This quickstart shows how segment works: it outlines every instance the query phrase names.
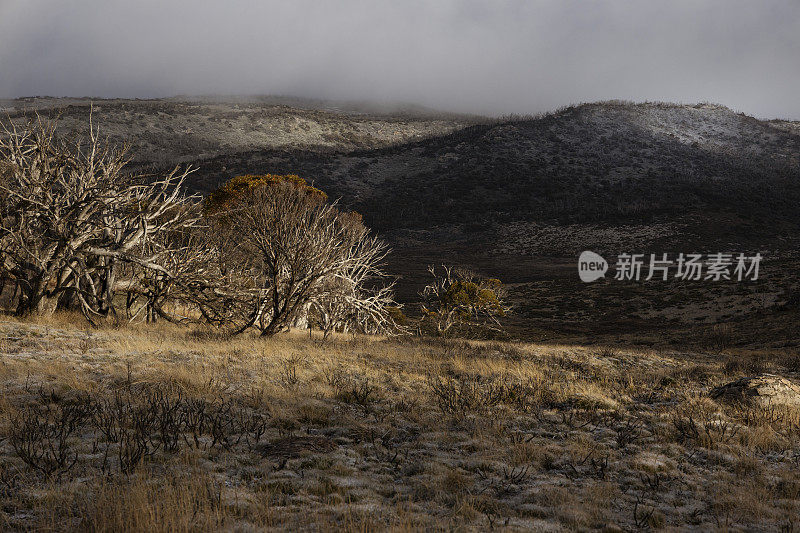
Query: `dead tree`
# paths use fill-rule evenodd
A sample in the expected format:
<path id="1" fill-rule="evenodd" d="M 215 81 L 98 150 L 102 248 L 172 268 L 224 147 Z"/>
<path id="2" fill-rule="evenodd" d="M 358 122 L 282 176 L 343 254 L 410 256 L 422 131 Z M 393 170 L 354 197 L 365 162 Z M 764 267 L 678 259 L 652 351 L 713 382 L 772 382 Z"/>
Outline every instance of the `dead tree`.
<path id="1" fill-rule="evenodd" d="M 17 314 L 42 313 L 63 306 L 77 305 L 87 317 L 115 315 L 114 292 L 119 264 L 126 263 L 169 274 L 156 258 L 147 254 L 148 242 L 159 234 L 195 225 L 200 218 L 198 211 L 185 208 L 193 200 L 184 195 L 182 185 L 189 172 L 175 170 L 162 179 L 147 183 L 122 171 L 126 161 L 125 152 L 100 139 L 98 130 L 90 125 L 88 138 L 56 136 L 55 124 L 38 118 L 22 130 L 12 124 L 4 126 L 4 135 L 0 135 L 0 158 L 6 167 L 0 187 L 0 266 L 3 276 L 15 279 L 21 292 L 17 308 Z"/>
<path id="2" fill-rule="evenodd" d="M 237 187 L 229 187 L 226 192 L 224 209 L 214 209 L 215 195 L 210 198 L 214 233 L 220 237 L 220 245 L 231 269 L 244 269 L 251 283 L 247 286 L 251 297 L 250 309 L 243 324 L 236 329 L 240 332 L 254 326 L 266 337 L 293 326 L 306 326 L 310 312 L 337 309 L 335 317 L 328 313 L 327 318 L 332 328 L 348 326 L 375 332 L 388 329 L 391 322 L 385 306 L 392 300 L 391 286 L 378 283 L 374 289 L 368 289 L 368 281 L 379 282 L 384 276 L 379 268 L 388 251 L 386 244 L 370 234 L 358 214 L 341 212 L 335 205 L 327 203 L 325 195 L 295 177 L 253 176 L 232 183 Z"/>
<path id="3" fill-rule="evenodd" d="M 372 334 L 399 333 L 404 329 L 393 320 L 387 309 L 398 305 L 394 302 L 393 284 L 372 286 L 369 281 L 376 277 L 380 279 L 384 274 L 377 275 L 364 268 L 356 267 L 353 271 L 334 276 L 324 281 L 318 294 L 313 300 L 309 309 L 313 325 L 320 329 L 326 338 L 333 332 Z"/>
<path id="4" fill-rule="evenodd" d="M 209 237 L 207 227 L 202 226 L 160 234 L 149 242 L 149 253 L 164 270 L 144 268 L 137 264 L 127 264 L 126 310 L 129 321 L 144 317 L 145 322 L 156 322 L 159 318 L 172 322 L 202 322 L 222 328 L 230 328 L 232 324 L 241 323 L 248 311 L 252 293 L 250 289 L 252 282 L 246 270 L 239 265 L 229 269 L 214 238 Z"/>

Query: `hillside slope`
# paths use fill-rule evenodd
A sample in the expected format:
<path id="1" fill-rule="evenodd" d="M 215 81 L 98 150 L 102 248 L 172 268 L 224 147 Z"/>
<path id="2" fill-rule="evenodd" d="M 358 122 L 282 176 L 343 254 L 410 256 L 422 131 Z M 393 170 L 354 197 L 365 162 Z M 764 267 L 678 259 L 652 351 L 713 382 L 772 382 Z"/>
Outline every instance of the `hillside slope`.
<path id="1" fill-rule="evenodd" d="M 589 336 L 646 329 L 655 333 L 677 328 L 681 337 L 697 325 L 729 323 L 783 308 L 799 289 L 796 275 L 800 245 L 800 136 L 795 123 L 758 120 L 715 105 L 630 104 L 611 102 L 572 107 L 540 118 L 474 125 L 434 138 L 383 148 L 323 154 L 305 151 L 267 150 L 223 156 L 205 162 L 192 184 L 199 192 L 209 191 L 229 176 L 247 172 L 295 172 L 311 180 L 347 206 L 355 209 L 395 247 L 389 270 L 400 276 L 399 293 L 404 302 L 413 302 L 425 278 L 426 265 L 444 262 L 467 266 L 511 284 L 519 335 L 537 338 L 558 331 Z M 759 283 L 746 284 L 601 282 L 582 285 L 576 274 L 576 258 L 583 249 L 600 252 L 613 264 L 618 253 L 644 253 L 760 253 L 766 258 Z"/>
<path id="2" fill-rule="evenodd" d="M 95 124 L 100 126 L 102 133 L 118 144 L 128 144 L 133 164 L 166 166 L 244 151 L 278 148 L 318 151 L 369 149 L 441 135 L 475 122 L 479 118 L 435 112 L 420 108 L 398 107 L 380 107 L 347 103 L 268 97 L 208 97 L 147 100 L 68 98 L 28 98 L 13 100 L 0 100 L 0 111 L 16 122 L 21 123 L 39 113 L 45 116 L 59 116 L 59 130 L 84 132 L 88 126 L 90 110 Z"/>
<path id="3" fill-rule="evenodd" d="M 537 119 L 471 126 L 441 137 L 385 148 L 322 155 L 287 151 L 266 151 L 222 157 L 203 166 L 196 182 L 199 191 L 211 189 L 228 174 L 263 169 L 300 172 L 360 211 L 374 227 L 386 232 L 459 226 L 461 230 L 482 231 L 488 227 L 523 222 L 563 225 L 573 223 L 641 224 L 660 219 L 678 220 L 705 210 L 743 218 L 764 218 L 765 223 L 798 223 L 797 205 L 800 198 L 800 135 L 790 125 L 760 121 L 714 105 L 690 106 L 606 103 L 583 105 Z"/>
<path id="4" fill-rule="evenodd" d="M 200 167 L 189 183 L 195 192 L 206 194 L 231 177 L 243 173 L 297 173 L 322 188 L 343 205 L 363 213 L 366 223 L 394 246 L 388 271 L 399 276 L 398 292 L 402 302 L 413 304 L 426 278 L 426 265 L 444 263 L 467 266 L 511 284 L 518 334 L 535 338 L 557 331 L 585 335 L 647 330 L 658 332 L 677 327 L 681 337 L 686 328 L 756 318 L 785 307 L 800 289 L 796 275 L 800 262 L 800 122 L 758 120 L 718 105 L 637 104 L 610 102 L 580 105 L 535 118 L 496 120 L 442 114 L 422 109 L 385 109 L 363 105 L 267 98 L 228 100 L 187 98 L 151 101 L 96 101 L 94 119 L 112 139 L 132 144 L 134 171 L 166 168 L 180 162 Z M 766 259 L 758 284 L 615 283 L 608 280 L 585 286 L 576 276 L 576 259 L 581 250 L 594 250 L 613 262 L 620 253 L 760 252 Z M 79 128 L 88 122 L 89 100 L 35 100 L 12 102 L 12 117 L 21 120 L 32 114 L 27 105 L 43 111 L 62 107 L 62 129 Z M 773 332 L 770 341 L 781 342 L 781 335 Z"/>

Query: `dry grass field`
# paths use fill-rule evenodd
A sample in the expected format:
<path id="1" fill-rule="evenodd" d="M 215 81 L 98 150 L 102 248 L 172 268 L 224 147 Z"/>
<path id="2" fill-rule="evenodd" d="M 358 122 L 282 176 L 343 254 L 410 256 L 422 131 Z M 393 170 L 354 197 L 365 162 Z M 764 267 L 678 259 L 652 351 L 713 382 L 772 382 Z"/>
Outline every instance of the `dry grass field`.
<path id="1" fill-rule="evenodd" d="M 75 317 L 59 316 L 23 322 L 4 317 L 0 330 L 0 530 L 176 531 L 337 530 L 600 530 L 673 529 L 790 531 L 800 525 L 800 409 L 788 406 L 731 405 L 709 398 L 711 388 L 743 376 L 768 372 L 793 378 L 800 369 L 798 351 L 673 351 L 563 345 L 340 337 L 327 341 L 297 333 L 266 339 L 249 336 L 226 338 L 175 326 L 137 326 L 84 330 Z"/>

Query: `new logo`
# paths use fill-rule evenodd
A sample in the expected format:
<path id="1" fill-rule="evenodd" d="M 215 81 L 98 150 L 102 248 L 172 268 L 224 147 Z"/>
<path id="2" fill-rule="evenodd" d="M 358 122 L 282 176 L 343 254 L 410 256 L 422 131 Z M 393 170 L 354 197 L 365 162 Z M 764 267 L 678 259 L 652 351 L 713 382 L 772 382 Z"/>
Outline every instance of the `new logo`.
<path id="1" fill-rule="evenodd" d="M 591 251 L 583 251 L 579 257 L 578 268 L 580 279 L 584 282 L 592 282 L 604 276 L 608 269 L 608 264 L 604 258 L 598 254 Z"/>

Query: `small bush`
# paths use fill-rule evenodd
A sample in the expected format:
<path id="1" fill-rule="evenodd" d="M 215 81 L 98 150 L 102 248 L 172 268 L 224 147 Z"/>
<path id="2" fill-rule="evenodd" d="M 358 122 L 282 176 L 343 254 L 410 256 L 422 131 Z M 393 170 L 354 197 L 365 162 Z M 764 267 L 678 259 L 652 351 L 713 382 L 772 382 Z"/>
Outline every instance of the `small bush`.
<path id="1" fill-rule="evenodd" d="M 72 469 L 78 461 L 78 454 L 73 449 L 73 442 L 77 437 L 76 433 L 86 425 L 93 413 L 95 406 L 89 399 L 82 398 L 76 401 L 67 402 L 63 405 L 51 404 L 29 406 L 11 420 L 9 436 L 9 442 L 16 455 L 28 466 L 42 474 L 47 478 L 54 477 L 58 478 Z"/>
<path id="2" fill-rule="evenodd" d="M 520 410 L 526 410 L 538 404 L 539 395 L 536 388 L 530 384 L 517 382 L 506 379 L 484 378 L 480 376 L 471 376 L 463 375 L 458 377 L 452 377 L 430 376 L 428 381 L 432 393 L 440 409 L 445 412 L 464 414 L 470 412 L 478 412 L 502 404 L 511 405 Z"/>

